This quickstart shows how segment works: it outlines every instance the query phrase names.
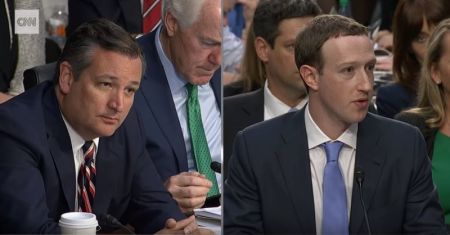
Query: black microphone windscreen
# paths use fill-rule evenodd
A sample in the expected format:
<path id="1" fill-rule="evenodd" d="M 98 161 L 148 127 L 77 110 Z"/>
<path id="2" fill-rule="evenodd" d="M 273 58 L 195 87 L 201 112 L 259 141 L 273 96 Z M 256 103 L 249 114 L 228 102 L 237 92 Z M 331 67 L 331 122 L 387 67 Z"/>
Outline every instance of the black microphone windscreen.
<path id="1" fill-rule="evenodd" d="M 214 162 L 211 162 L 210 166 L 213 171 L 217 173 L 221 173 L 221 168 L 222 164 L 216 161 L 212 161 Z"/>
<path id="2" fill-rule="evenodd" d="M 364 181 L 365 174 L 362 168 L 357 166 L 356 168 L 355 166 L 355 169 L 354 176 L 357 181 L 360 182 Z"/>

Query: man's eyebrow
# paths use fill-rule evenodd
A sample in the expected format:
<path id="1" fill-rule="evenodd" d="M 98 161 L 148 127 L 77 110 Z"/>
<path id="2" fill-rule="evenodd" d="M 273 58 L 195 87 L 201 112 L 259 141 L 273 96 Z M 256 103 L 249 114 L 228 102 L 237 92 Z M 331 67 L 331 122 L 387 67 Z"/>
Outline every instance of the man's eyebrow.
<path id="1" fill-rule="evenodd" d="M 198 37 L 203 41 L 214 45 L 221 45 L 222 43 L 222 41 L 220 40 L 215 39 L 208 37 L 202 36 Z"/>
<path id="2" fill-rule="evenodd" d="M 118 77 L 106 74 L 101 74 L 103 75 L 96 76 L 96 78 L 103 78 L 103 79 L 105 78 L 110 80 L 115 81 L 119 80 L 121 78 L 118 78 Z M 136 81 L 130 81 L 130 84 L 128 85 L 135 85 L 139 86 L 140 84 L 140 82 Z"/>

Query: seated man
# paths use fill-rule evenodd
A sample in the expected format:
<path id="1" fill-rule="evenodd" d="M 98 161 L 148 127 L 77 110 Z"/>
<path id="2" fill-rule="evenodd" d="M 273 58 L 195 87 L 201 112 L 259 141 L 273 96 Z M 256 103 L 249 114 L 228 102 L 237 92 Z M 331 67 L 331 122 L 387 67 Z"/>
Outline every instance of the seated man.
<path id="1" fill-rule="evenodd" d="M 295 39 L 295 59 L 298 70 L 308 90 L 309 101 L 305 108 L 249 127 L 237 135 L 229 167 L 229 173 L 224 189 L 224 234 L 372 234 L 446 234 L 442 209 L 439 204 L 435 187 L 432 182 L 431 167 L 422 135 L 416 128 L 368 113 L 369 104 L 373 91 L 373 71 L 376 61 L 372 45 L 365 27 L 351 19 L 336 15 L 316 16 Z"/>
<path id="2" fill-rule="evenodd" d="M 184 218 L 176 203 L 165 189 L 150 158 L 145 150 L 139 121 L 135 112 L 131 109 L 135 93 L 139 86 L 145 63 L 138 45 L 122 28 L 106 20 L 96 20 L 80 26 L 68 40 L 58 64 L 54 83 L 50 81 L 41 84 L 29 91 L 10 100 L 0 106 L 0 147 L 2 151 L 0 164 L 0 233 L 60 233 L 58 221 L 62 213 L 74 211 L 84 211 L 94 213 L 98 216 L 109 214 L 134 227 L 137 233 L 171 232 L 175 230 L 193 231 L 197 229 L 194 217 Z"/>
<path id="3" fill-rule="evenodd" d="M 204 206 L 215 206 L 219 204 L 219 200 L 221 181 L 220 175 L 214 173 L 210 167 L 211 161 L 221 162 L 221 156 L 221 69 L 221 0 L 163 0 L 162 19 L 163 24 L 151 33 L 145 35 L 138 39 L 146 59 L 148 69 L 143 77 L 141 87 L 136 94 L 135 106 L 140 118 L 145 121 L 143 126 L 146 147 L 163 181 L 166 188 L 177 202 L 183 212 L 190 213 L 196 208 Z"/>
<path id="4" fill-rule="evenodd" d="M 223 145 L 224 153 L 224 173 L 226 174 L 228 160 L 231 154 L 233 141 L 237 133 L 250 125 L 279 116 L 293 110 L 301 109 L 308 101 L 306 89 L 295 64 L 294 53 L 294 44 L 297 34 L 316 16 L 321 12 L 319 6 L 313 1 L 296 0 L 292 1 L 278 1 L 264 0 L 259 3 L 254 14 L 253 24 L 250 29 L 254 32 L 254 46 L 246 49 L 246 57 L 255 62 L 243 64 L 243 71 L 262 71 L 260 75 L 252 79 L 263 81 L 263 87 L 251 92 L 224 98 L 223 125 L 224 141 Z"/>

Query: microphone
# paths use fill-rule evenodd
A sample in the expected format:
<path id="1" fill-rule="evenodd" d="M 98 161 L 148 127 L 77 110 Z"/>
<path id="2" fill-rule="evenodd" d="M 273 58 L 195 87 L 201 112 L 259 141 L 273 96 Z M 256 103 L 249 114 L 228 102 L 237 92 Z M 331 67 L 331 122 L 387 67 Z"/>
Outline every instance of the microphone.
<path id="1" fill-rule="evenodd" d="M 364 217 L 368 233 L 370 235 L 372 234 L 371 231 L 369 222 L 367 212 L 363 198 L 362 188 L 364 180 L 365 175 L 363 169 L 357 166 L 354 174 L 356 182 L 357 181 L 360 200 L 364 214 Z"/>
<path id="2" fill-rule="evenodd" d="M 210 165 L 210 166 L 213 171 L 217 173 L 221 173 L 221 168 L 222 164 L 216 161 L 212 161 Z"/>
<path id="3" fill-rule="evenodd" d="M 120 228 L 124 230 L 130 234 L 136 234 L 127 227 L 121 223 L 118 219 L 113 216 L 109 214 L 102 214 L 97 216 L 98 222 L 100 226 L 103 225 L 103 226 L 115 228 L 115 229 Z"/>

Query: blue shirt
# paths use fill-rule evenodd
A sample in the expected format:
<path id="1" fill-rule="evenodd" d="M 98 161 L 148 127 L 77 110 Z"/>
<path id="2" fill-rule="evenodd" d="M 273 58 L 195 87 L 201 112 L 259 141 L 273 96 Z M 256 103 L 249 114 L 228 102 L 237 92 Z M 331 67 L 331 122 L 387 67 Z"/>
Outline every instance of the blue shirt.
<path id="1" fill-rule="evenodd" d="M 174 66 L 163 50 L 159 36 L 161 32 L 161 27 L 159 27 L 157 33 L 157 37 L 155 41 L 158 54 L 163 66 L 169 85 L 179 121 L 183 134 L 187 154 L 189 171 L 197 170 L 192 151 L 191 141 L 188 129 L 187 120 L 187 111 L 186 107 L 187 97 L 187 91 L 186 86 L 187 82 L 182 75 L 177 72 Z M 221 116 L 218 104 L 217 104 L 213 90 L 210 84 L 198 85 L 198 99 L 200 104 L 202 120 L 208 145 L 211 155 L 212 161 L 221 162 L 221 146 L 222 142 L 221 121 Z M 217 181 L 221 186 L 221 179 L 219 174 L 216 174 Z"/>

